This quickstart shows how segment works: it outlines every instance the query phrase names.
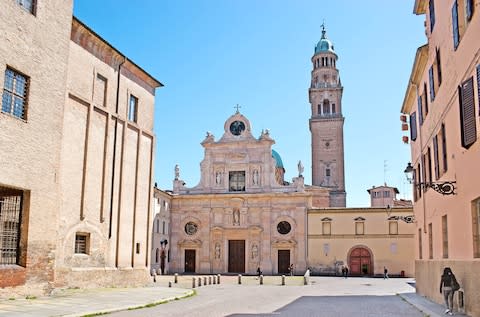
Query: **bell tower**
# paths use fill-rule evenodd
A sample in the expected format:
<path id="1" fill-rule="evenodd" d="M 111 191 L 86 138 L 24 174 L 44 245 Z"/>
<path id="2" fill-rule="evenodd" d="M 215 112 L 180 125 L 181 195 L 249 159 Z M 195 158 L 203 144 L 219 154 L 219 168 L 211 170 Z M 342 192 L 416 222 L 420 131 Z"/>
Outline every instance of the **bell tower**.
<path id="1" fill-rule="evenodd" d="M 344 166 L 344 151 L 343 132 L 344 118 L 342 114 L 342 97 L 343 89 L 336 64 L 338 58 L 331 41 L 327 39 L 325 28 L 322 24 L 322 36 L 315 48 L 314 54 L 311 59 L 313 67 L 311 74 L 311 84 L 309 90 L 309 102 L 311 106 L 311 117 L 308 122 L 311 134 L 312 166 L 312 185 L 330 188 L 330 207 L 346 207 L 346 201 Z"/>

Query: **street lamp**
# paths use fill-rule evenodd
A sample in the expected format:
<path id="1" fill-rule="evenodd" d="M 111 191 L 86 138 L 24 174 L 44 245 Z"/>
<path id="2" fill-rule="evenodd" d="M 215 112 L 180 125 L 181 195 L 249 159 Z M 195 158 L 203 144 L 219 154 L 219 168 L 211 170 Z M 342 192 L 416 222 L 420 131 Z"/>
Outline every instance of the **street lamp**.
<path id="1" fill-rule="evenodd" d="M 456 181 L 434 182 L 422 182 L 416 183 L 414 175 L 414 169 L 410 161 L 404 171 L 408 182 L 416 187 L 420 189 L 431 188 L 439 193 L 443 195 L 455 195 L 455 185 Z"/>
<path id="2" fill-rule="evenodd" d="M 414 215 L 400 216 L 390 216 L 392 209 L 393 208 L 389 205 L 388 204 L 386 208 L 388 220 L 401 220 L 407 223 L 414 223 L 415 221 L 415 217 Z"/>

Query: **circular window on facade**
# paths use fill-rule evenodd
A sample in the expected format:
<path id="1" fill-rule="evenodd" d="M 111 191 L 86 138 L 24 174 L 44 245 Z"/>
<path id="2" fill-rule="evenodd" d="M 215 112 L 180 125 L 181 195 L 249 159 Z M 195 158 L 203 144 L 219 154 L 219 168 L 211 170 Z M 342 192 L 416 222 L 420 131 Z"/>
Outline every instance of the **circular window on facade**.
<path id="1" fill-rule="evenodd" d="M 185 230 L 186 234 L 190 235 L 194 235 L 197 232 L 198 228 L 197 224 L 193 222 L 188 222 L 185 226 Z"/>
<path id="2" fill-rule="evenodd" d="M 291 230 L 291 226 L 289 222 L 285 221 L 280 221 L 277 226 L 277 230 L 279 233 L 284 235 L 289 233 Z"/>

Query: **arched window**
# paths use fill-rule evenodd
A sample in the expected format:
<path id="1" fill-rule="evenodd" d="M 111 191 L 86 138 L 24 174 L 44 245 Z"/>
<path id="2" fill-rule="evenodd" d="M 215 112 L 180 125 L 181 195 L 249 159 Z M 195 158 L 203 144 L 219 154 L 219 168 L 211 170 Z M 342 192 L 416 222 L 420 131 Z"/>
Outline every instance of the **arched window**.
<path id="1" fill-rule="evenodd" d="M 336 106 L 333 102 L 332 104 L 332 114 L 335 114 L 336 112 Z"/>
<path id="2" fill-rule="evenodd" d="M 323 104 L 323 115 L 331 114 L 330 113 L 330 104 L 328 99 L 324 99 Z"/>
<path id="3" fill-rule="evenodd" d="M 321 106 L 322 105 L 318 104 L 317 109 L 317 114 L 320 115 L 321 115 Z"/>

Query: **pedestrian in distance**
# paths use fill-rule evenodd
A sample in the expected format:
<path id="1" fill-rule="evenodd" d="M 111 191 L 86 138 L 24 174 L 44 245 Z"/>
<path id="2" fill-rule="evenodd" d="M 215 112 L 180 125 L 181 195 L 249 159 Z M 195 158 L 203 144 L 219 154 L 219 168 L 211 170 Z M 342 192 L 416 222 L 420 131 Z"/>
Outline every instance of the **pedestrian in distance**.
<path id="1" fill-rule="evenodd" d="M 458 290 L 460 287 L 450 267 L 445 267 L 443 273 L 441 277 L 440 286 L 440 292 L 444 297 L 446 307 L 445 314 L 453 315 L 453 298 L 454 292 Z"/>
<path id="2" fill-rule="evenodd" d="M 383 275 L 384 279 L 388 279 L 389 278 L 388 274 L 388 270 L 384 265 L 384 277 Z"/>
<path id="3" fill-rule="evenodd" d="M 293 275 L 294 271 L 294 267 L 293 263 L 291 264 L 290 264 L 289 268 L 288 268 L 290 276 L 293 276 L 294 274 Z"/>
<path id="4" fill-rule="evenodd" d="M 259 276 L 262 275 L 262 272 L 259 266 L 257 269 L 257 278 L 261 277 Z"/>

